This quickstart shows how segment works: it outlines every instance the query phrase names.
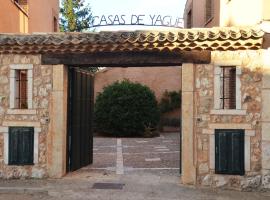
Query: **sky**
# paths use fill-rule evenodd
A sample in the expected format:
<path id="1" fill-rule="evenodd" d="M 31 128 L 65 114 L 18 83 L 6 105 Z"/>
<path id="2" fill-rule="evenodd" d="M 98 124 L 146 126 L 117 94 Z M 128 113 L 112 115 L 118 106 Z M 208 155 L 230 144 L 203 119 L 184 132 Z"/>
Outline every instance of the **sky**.
<path id="1" fill-rule="evenodd" d="M 89 3 L 91 7 L 94 16 L 99 16 L 95 20 L 95 24 L 101 24 L 103 25 L 109 22 L 108 16 L 111 15 L 111 20 L 116 20 L 114 24 L 117 24 L 118 16 L 121 23 L 125 23 L 127 24 L 134 23 L 138 23 L 145 24 L 149 25 L 156 24 L 154 25 L 168 24 L 173 25 L 177 24 L 180 26 L 178 19 L 183 17 L 184 8 L 186 0 L 85 0 L 85 2 Z M 103 27 L 97 28 L 97 31 L 106 30 L 128 30 L 149 29 L 153 29 L 158 28 L 159 30 L 163 27 L 129 26 L 107 26 Z M 141 20 L 138 22 L 138 15 L 142 15 L 140 17 Z M 121 15 L 123 15 L 122 18 L 123 20 L 121 22 Z M 103 14 L 105 16 L 102 18 Z M 160 18 L 157 17 L 160 15 Z"/>

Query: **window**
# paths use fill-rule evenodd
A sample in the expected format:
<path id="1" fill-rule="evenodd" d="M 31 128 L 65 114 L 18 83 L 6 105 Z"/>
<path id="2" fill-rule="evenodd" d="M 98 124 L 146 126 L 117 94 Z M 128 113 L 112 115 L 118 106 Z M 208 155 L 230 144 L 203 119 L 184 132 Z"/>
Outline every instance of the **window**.
<path id="1" fill-rule="evenodd" d="M 16 4 L 22 9 L 26 12 L 28 12 L 28 0 L 14 0 L 15 5 Z"/>
<path id="2" fill-rule="evenodd" d="M 242 72 L 241 65 L 241 61 L 233 60 L 229 61 L 220 61 L 215 62 L 214 75 L 214 108 L 210 112 L 211 114 L 234 115 L 246 115 L 246 109 L 242 109 L 242 103 L 241 80 Z"/>
<path id="3" fill-rule="evenodd" d="M 33 65 L 31 64 L 13 64 L 11 65 L 10 66 L 10 98 L 9 96 L 10 109 L 16 110 L 19 112 L 27 109 L 28 110 L 33 108 L 33 100 L 32 102 L 33 94 Z"/>
<path id="4" fill-rule="evenodd" d="M 32 127 L 9 127 L 9 149 L 8 154 L 9 152 L 8 159 L 8 164 L 11 165 L 33 165 L 34 149 L 34 128 Z"/>
<path id="5" fill-rule="evenodd" d="M 215 173 L 218 174 L 244 175 L 245 174 L 244 157 L 244 130 L 234 130 L 218 129 L 216 130 L 215 131 Z"/>
<path id="6" fill-rule="evenodd" d="M 221 102 L 220 108 L 223 109 L 236 109 L 236 67 L 234 66 L 228 66 L 224 67 L 221 67 L 220 84 L 220 104 Z"/>
<path id="7" fill-rule="evenodd" d="M 27 89 L 27 70 L 15 70 L 15 82 L 16 80 L 15 87 L 15 108 L 20 109 L 26 109 L 28 108 Z"/>
<path id="8" fill-rule="evenodd" d="M 206 2 L 205 7 L 206 5 L 205 10 L 205 18 L 206 24 L 213 16 L 213 0 L 206 0 Z"/>
<path id="9" fill-rule="evenodd" d="M 56 17 L 53 17 L 53 31 L 56 32 L 58 31 L 58 22 Z"/>
<path id="10" fill-rule="evenodd" d="M 17 2 L 18 4 L 23 6 L 28 4 L 28 0 L 15 0 L 16 4 Z"/>
<path id="11" fill-rule="evenodd" d="M 190 10 L 187 15 L 187 27 L 185 28 L 192 28 L 192 10 Z"/>

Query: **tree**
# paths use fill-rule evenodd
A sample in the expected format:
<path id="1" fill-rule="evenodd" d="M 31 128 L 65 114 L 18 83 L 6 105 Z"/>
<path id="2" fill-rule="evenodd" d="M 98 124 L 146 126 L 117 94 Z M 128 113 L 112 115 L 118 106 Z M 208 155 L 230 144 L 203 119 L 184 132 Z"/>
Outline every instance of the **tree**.
<path id="1" fill-rule="evenodd" d="M 61 13 L 60 22 L 60 31 L 63 32 L 81 32 L 84 30 L 89 30 L 90 28 L 91 22 L 93 17 L 91 9 L 89 5 L 90 4 L 85 5 L 85 0 L 62 0 L 62 6 L 60 9 L 60 15 Z"/>
<path id="2" fill-rule="evenodd" d="M 60 22 L 60 31 L 63 32 L 81 32 L 87 30 L 89 30 L 91 26 L 91 22 L 93 17 L 91 9 L 89 4 L 88 3 L 85 7 L 85 1 L 83 0 L 62 0 L 62 6 L 60 9 L 60 15 L 61 13 Z M 100 69 L 97 67 L 86 67 L 84 66 L 80 68 L 82 68 L 89 71 L 93 73 L 97 72 Z"/>

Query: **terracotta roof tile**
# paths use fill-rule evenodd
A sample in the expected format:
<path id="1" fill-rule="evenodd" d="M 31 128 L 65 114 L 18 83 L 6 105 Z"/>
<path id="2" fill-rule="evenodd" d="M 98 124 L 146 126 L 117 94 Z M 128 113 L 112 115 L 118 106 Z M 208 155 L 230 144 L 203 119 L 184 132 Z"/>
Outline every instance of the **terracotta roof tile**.
<path id="1" fill-rule="evenodd" d="M 8 34 L 0 34 L 0 53 L 20 53 L 18 54 L 57 52 L 61 53 L 70 52 L 84 52 L 117 51 L 145 51 L 149 50 L 168 51 L 180 51 L 185 50 L 189 51 L 194 50 L 221 50 L 219 51 L 232 50 L 260 49 L 262 45 L 262 40 L 264 32 L 257 27 L 231 27 L 229 28 L 194 29 L 182 29 L 178 31 L 163 32 L 151 31 L 118 32 L 81 33 L 55 33 L 22 35 Z"/>

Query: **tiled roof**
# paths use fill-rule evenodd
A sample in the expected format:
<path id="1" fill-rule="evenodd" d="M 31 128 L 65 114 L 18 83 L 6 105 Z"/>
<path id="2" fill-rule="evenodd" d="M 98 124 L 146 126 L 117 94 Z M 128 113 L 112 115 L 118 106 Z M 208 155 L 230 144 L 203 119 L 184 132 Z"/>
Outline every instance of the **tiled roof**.
<path id="1" fill-rule="evenodd" d="M 219 51 L 232 50 L 261 49 L 264 32 L 258 28 L 254 27 L 249 27 L 241 28 L 233 27 L 231 28 L 192 29 L 181 29 L 177 31 L 164 32 L 150 31 L 118 32 L 79 33 L 57 33 L 21 35 L 7 34 L 0 34 L 0 53 L 40 53 L 59 52 L 57 53 L 75 52 L 79 53 L 98 52 L 104 51 L 108 52 L 113 51 L 141 51 L 156 50 L 161 51 L 165 50 L 174 51 L 184 50 L 188 51 L 193 50 L 221 50 Z"/>

